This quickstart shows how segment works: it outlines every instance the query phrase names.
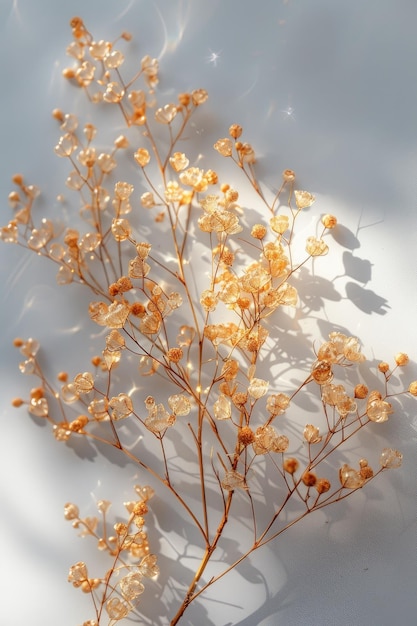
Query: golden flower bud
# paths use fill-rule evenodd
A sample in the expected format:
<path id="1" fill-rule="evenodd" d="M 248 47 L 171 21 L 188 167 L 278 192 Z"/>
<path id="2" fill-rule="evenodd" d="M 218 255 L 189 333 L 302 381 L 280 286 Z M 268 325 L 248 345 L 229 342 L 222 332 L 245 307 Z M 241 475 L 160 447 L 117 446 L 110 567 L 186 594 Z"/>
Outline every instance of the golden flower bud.
<path id="1" fill-rule="evenodd" d="M 315 484 L 315 488 L 319 494 L 325 493 L 330 490 L 331 485 L 329 481 L 328 480 L 324 478 L 320 478 L 319 480 L 318 478 Z"/>
<path id="2" fill-rule="evenodd" d="M 315 485 L 317 481 L 317 479 L 316 475 L 312 472 L 308 471 L 304 473 L 302 477 L 302 481 L 307 487 L 311 487 Z"/>
<path id="3" fill-rule="evenodd" d="M 355 386 L 354 393 L 354 397 L 360 399 L 365 399 L 368 394 L 368 388 L 363 384 L 359 384 Z"/>
<path id="4" fill-rule="evenodd" d="M 417 396 L 417 381 L 414 381 L 410 383 L 408 390 L 411 395 L 416 396 Z"/>
<path id="5" fill-rule="evenodd" d="M 264 238 L 267 232 L 267 230 L 265 226 L 261 224 L 256 224 L 252 227 L 251 231 L 251 235 L 252 237 L 260 240 Z"/>
<path id="6" fill-rule="evenodd" d="M 294 182 L 295 178 L 295 173 L 294 171 L 290 169 L 285 169 L 282 175 L 284 182 Z"/>
<path id="7" fill-rule="evenodd" d="M 378 369 L 380 372 L 385 374 L 386 373 L 389 371 L 389 364 L 385 362 L 380 362 L 378 366 Z"/>
<path id="8" fill-rule="evenodd" d="M 325 228 L 329 229 L 333 229 L 337 224 L 337 218 L 331 214 L 327 214 L 322 217 L 321 221 Z"/>
<path id="9" fill-rule="evenodd" d="M 242 445 L 247 446 L 254 442 L 255 438 L 255 434 L 249 426 L 245 426 L 240 429 L 238 435 L 238 440 Z"/>
<path id="10" fill-rule="evenodd" d="M 409 356 L 405 353 L 400 352 L 395 355 L 395 361 L 397 365 L 397 366 L 402 367 L 408 364 L 409 362 Z"/>
<path id="11" fill-rule="evenodd" d="M 237 139 L 242 135 L 243 130 L 241 126 L 237 124 L 232 124 L 229 128 L 229 134 L 232 138 Z"/>
<path id="12" fill-rule="evenodd" d="M 298 460 L 292 457 L 291 457 L 284 459 L 283 467 L 284 471 L 290 474 L 294 474 L 297 470 L 299 466 L 299 464 Z"/>

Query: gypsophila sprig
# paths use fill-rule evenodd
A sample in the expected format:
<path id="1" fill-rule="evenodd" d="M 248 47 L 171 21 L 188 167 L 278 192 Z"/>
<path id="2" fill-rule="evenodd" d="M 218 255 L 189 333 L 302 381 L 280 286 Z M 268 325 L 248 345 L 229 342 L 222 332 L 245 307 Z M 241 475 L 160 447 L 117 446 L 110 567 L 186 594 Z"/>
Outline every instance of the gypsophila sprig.
<path id="1" fill-rule="evenodd" d="M 338 228 L 337 217 L 326 213 L 301 245 L 295 245 L 298 220 L 315 202 L 314 194 L 297 188 L 295 171 L 287 168 L 280 176 L 276 194 L 263 188 L 256 174 L 256 148 L 245 139 L 245 130 L 236 122 L 214 144 L 213 169 L 200 166 L 184 149 L 183 134 L 209 97 L 203 88 L 180 94 L 172 101 L 158 101 L 159 62 L 145 54 L 135 75 L 126 77 L 123 66 L 131 36 L 124 32 L 116 42 L 95 39 L 79 16 L 70 21 L 74 40 L 66 48 L 72 62 L 62 75 L 84 93 L 93 120 L 95 107 L 120 113 L 118 128 L 108 149 L 103 148 L 99 126 L 56 108 L 52 114 L 59 127 L 55 153 L 69 165 L 65 185 L 79 201 L 79 217 L 67 220 L 64 231 L 36 214 L 34 203 L 39 191 L 19 174 L 12 177 L 16 189 L 8 196 L 13 215 L 0 232 L 1 239 L 47 257 L 57 268 L 57 285 L 80 284 L 92 293 L 86 317 L 102 332 L 100 352 L 72 372 L 60 371 L 53 382 L 43 371 L 36 339 L 15 339 L 21 354 L 20 371 L 38 380 L 28 399 L 14 398 L 14 407 L 25 405 L 34 419 L 49 423 L 56 441 L 74 444 L 82 437 L 114 448 L 159 485 L 155 498 L 174 500 L 198 536 L 203 555 L 189 579 L 169 583 L 177 586 L 169 608 L 171 626 L 178 624 L 191 603 L 256 550 L 275 539 L 307 515 L 349 497 L 388 469 L 401 466 L 402 453 L 390 448 L 367 450 L 365 458 L 358 435 L 365 429 L 375 434 L 394 412 L 393 397 L 405 393 L 417 397 L 417 381 L 410 381 L 398 391 L 397 368 L 407 368 L 409 355 L 398 351 L 391 364 L 380 362 L 370 390 L 366 383 L 369 367 L 358 338 L 335 330 L 318 343 L 308 342 L 308 357 L 297 365 L 304 372 L 292 388 L 279 377 L 266 374 L 269 355 L 282 360 L 283 369 L 294 365 L 294 356 L 280 349 L 280 316 L 295 310 L 302 316 L 296 275 L 314 263 L 316 273 L 330 249 L 329 231 Z M 109 532 L 108 501 L 97 502 L 99 517 L 81 518 L 76 504 L 65 505 L 65 516 L 82 535 L 96 539 L 98 549 L 107 553 L 112 562 L 104 574 L 82 561 L 70 565 L 68 581 L 92 596 L 92 617 L 85 625 L 113 624 L 142 614 L 139 600 L 160 571 L 143 525 L 153 489 L 136 487 L 136 500 L 126 503 L 127 519 L 115 522 Z M 243 505 L 252 537 L 236 559 L 210 570 L 213 554 L 222 544 L 225 528 L 240 517 Z M 234 164 L 256 199 L 255 211 L 247 212 L 242 194 L 221 176 L 223 159 Z M 322 412 L 306 415 L 299 430 L 289 415 L 300 398 L 308 397 Z M 275 500 L 268 503 L 262 495 L 270 483 L 276 485 Z M 147 615 L 148 623 L 158 623 L 159 615 Z M 192 497 L 190 486 L 198 488 L 199 498 Z M 181 460 L 178 440 L 188 457 Z M 187 475 L 187 481 L 178 480 L 178 471 Z"/>
<path id="2" fill-rule="evenodd" d="M 97 508 L 100 518 L 80 518 L 78 507 L 72 503 L 67 503 L 64 508 L 65 519 L 71 521 L 74 528 L 80 530 L 80 536 L 95 538 L 98 550 L 108 553 L 110 566 L 103 578 L 91 578 L 87 565 L 83 562 L 77 562 L 69 568 L 68 581 L 85 593 L 91 595 L 96 614 L 96 624 L 102 623 L 107 614 L 108 623 L 112 624 L 126 617 L 132 618 L 136 615 L 139 598 L 144 592 L 147 579 L 157 580 L 159 573 L 156 556 L 151 553 L 147 534 L 145 530 L 145 516 L 148 511 L 148 501 L 153 495 L 153 490 L 149 487 L 142 487 L 136 484 L 135 491 L 138 499 L 124 503 L 128 516 L 126 521 L 114 523 L 112 529 L 113 533 L 109 535 L 107 513 L 111 505 L 109 501 L 103 500 L 97 501 Z"/>

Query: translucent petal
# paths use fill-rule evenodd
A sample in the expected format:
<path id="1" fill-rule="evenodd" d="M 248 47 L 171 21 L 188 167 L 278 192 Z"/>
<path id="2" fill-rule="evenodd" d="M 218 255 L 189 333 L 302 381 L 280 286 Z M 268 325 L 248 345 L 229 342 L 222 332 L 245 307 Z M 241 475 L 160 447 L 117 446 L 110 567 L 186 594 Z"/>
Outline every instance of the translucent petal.
<path id="1" fill-rule="evenodd" d="M 76 394 L 81 394 L 90 392 L 94 387 L 94 379 L 93 375 L 89 372 L 83 372 L 85 373 L 80 373 L 75 376 L 73 383 Z"/>
<path id="2" fill-rule="evenodd" d="M 131 399 L 128 395 L 124 393 L 119 393 L 117 397 L 112 397 L 109 401 L 109 406 L 113 409 L 111 415 L 114 420 L 118 420 L 123 419 L 129 416 L 133 411 L 133 405 Z"/>
<path id="3" fill-rule="evenodd" d="M 145 421 L 145 425 L 152 433 L 159 434 L 164 431 L 168 428 L 174 425 L 175 421 L 175 415 L 169 413 L 162 404 L 158 404 L 151 407 L 148 415 Z"/>
<path id="4" fill-rule="evenodd" d="M 226 420 L 231 418 L 231 403 L 230 399 L 225 396 L 226 395 L 221 394 L 214 404 L 213 409 L 214 415 L 216 419 L 221 420 Z"/>
<path id="5" fill-rule="evenodd" d="M 152 579 L 156 578 L 159 574 L 159 568 L 157 565 L 157 555 L 149 554 L 142 559 L 139 566 L 139 570 L 143 576 Z"/>
<path id="6" fill-rule="evenodd" d="M 395 449 L 388 448 L 384 448 L 381 454 L 380 459 L 380 464 L 383 469 L 399 468 L 402 464 L 403 457 L 402 453 Z"/>
<path id="7" fill-rule="evenodd" d="M 315 196 L 310 193 L 306 191 L 301 191 L 297 190 L 293 192 L 295 197 L 297 208 L 302 209 L 310 207 L 315 201 Z"/>
<path id="8" fill-rule="evenodd" d="M 49 414 L 49 409 L 48 404 L 46 398 L 33 398 L 31 401 L 28 409 L 29 413 L 38 417 L 45 417 Z"/>
<path id="9" fill-rule="evenodd" d="M 191 409 L 191 403 L 189 399 L 185 396 L 181 394 L 173 394 L 168 399 L 168 403 L 173 413 L 177 416 L 183 416 L 188 415 Z"/>
<path id="10" fill-rule="evenodd" d="M 342 487 L 349 489 L 356 489 L 362 487 L 365 482 L 365 480 L 358 471 L 357 471 L 345 464 L 342 467 L 339 472 L 339 476 Z"/>
<path id="11" fill-rule="evenodd" d="M 245 481 L 245 476 L 234 470 L 230 470 L 226 472 L 221 484 L 224 489 L 228 491 L 232 491 L 238 488 L 246 490 L 247 488 Z"/>
<path id="12" fill-rule="evenodd" d="M 248 392 L 251 397 L 255 399 L 259 399 L 267 393 L 269 385 L 269 382 L 263 379 L 253 378 L 250 383 L 248 388 Z"/>
<path id="13" fill-rule="evenodd" d="M 130 572 L 119 581 L 119 585 L 121 593 L 124 599 L 128 601 L 132 601 L 144 592 L 145 587 L 141 581 L 142 575 L 138 572 Z"/>
<path id="14" fill-rule="evenodd" d="M 168 124 L 172 122 L 178 111 L 176 106 L 171 103 L 157 109 L 155 113 L 155 120 L 160 123 L 164 124 Z"/>

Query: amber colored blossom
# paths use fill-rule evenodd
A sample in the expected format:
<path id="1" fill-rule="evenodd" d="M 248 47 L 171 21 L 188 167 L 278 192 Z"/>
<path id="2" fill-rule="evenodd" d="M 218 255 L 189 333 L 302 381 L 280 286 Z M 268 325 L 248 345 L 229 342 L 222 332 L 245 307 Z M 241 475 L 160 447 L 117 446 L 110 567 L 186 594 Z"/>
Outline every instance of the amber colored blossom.
<path id="1" fill-rule="evenodd" d="M 414 381 L 410 383 L 408 390 L 411 395 L 416 396 L 417 396 L 417 381 Z"/>
<path id="2" fill-rule="evenodd" d="M 304 429 L 303 432 L 304 439 L 309 443 L 312 444 L 320 443 L 322 441 L 322 437 L 319 433 L 319 428 L 313 425 L 309 424 L 307 424 Z"/>
<path id="3" fill-rule="evenodd" d="M 237 139 L 240 137 L 243 131 L 242 127 L 238 124 L 232 124 L 229 128 L 229 134 L 232 138 Z"/>
<path id="4" fill-rule="evenodd" d="M 333 215 L 329 214 L 325 214 L 321 219 L 323 226 L 328 229 L 334 229 L 337 224 L 337 218 Z"/>
<path id="5" fill-rule="evenodd" d="M 294 182 L 295 178 L 295 173 L 294 171 L 290 169 L 283 170 L 282 177 L 284 181 L 285 182 Z"/>
<path id="6" fill-rule="evenodd" d="M 340 482 L 343 487 L 347 489 L 356 489 L 361 487 L 365 484 L 365 479 L 361 476 L 360 472 L 352 468 L 345 463 L 339 471 L 339 476 Z"/>
<path id="7" fill-rule="evenodd" d="M 293 457 L 289 457 L 285 459 L 283 463 L 283 467 L 284 471 L 290 474 L 294 474 L 297 470 L 299 466 L 299 463 L 297 459 Z"/>
<path id="8" fill-rule="evenodd" d="M 279 435 L 272 425 L 266 425 L 258 428 L 255 433 L 255 438 L 252 445 L 254 453 L 259 455 L 266 454 L 270 452 L 277 453 L 282 453 L 287 450 L 289 443 L 288 438 L 284 435 Z"/>
<path id="9" fill-rule="evenodd" d="M 306 471 L 302 476 L 301 479 L 304 484 L 308 487 L 311 487 L 315 485 L 317 481 L 317 477 L 314 473 L 310 471 Z"/>
<path id="10" fill-rule="evenodd" d="M 265 226 L 261 224 L 255 224 L 252 228 L 251 232 L 251 236 L 257 239 L 262 239 L 266 236 L 267 230 Z"/>
<path id="11" fill-rule="evenodd" d="M 215 150 L 218 151 L 221 156 L 228 157 L 232 155 L 233 150 L 233 146 L 232 141 L 228 138 L 222 138 L 224 139 L 219 139 L 214 145 Z"/>
<path id="12" fill-rule="evenodd" d="M 378 369 L 381 373 L 385 373 L 384 374 L 388 372 L 390 368 L 389 369 L 389 364 L 386 362 L 380 362 L 378 365 Z"/>
<path id="13" fill-rule="evenodd" d="M 188 159 L 184 153 L 176 152 L 175 152 L 169 160 L 170 163 L 173 169 L 177 172 L 179 172 L 183 170 L 188 167 L 189 163 Z"/>
<path id="14" fill-rule="evenodd" d="M 240 429 L 238 433 L 238 439 L 241 444 L 245 446 L 247 446 L 254 442 L 255 438 L 255 434 L 251 428 L 247 426 L 245 426 Z"/>
<path id="15" fill-rule="evenodd" d="M 400 352 L 395 355 L 395 361 L 397 366 L 402 367 L 408 364 L 410 359 L 409 360 L 409 356 L 406 353 Z"/>
<path id="16" fill-rule="evenodd" d="M 298 209 L 304 209 L 310 207 L 315 201 L 315 199 L 314 195 L 309 192 L 296 190 L 294 193 L 295 198 Z"/>
<path id="17" fill-rule="evenodd" d="M 398 468 L 402 465 L 403 455 L 397 450 L 389 448 L 384 448 L 381 454 L 380 459 L 380 464 L 383 469 L 387 469 Z"/>
<path id="18" fill-rule="evenodd" d="M 178 363 L 181 359 L 183 355 L 183 352 L 181 348 L 172 348 L 168 350 L 167 355 L 168 360 L 174 363 Z"/>
<path id="19" fill-rule="evenodd" d="M 315 488 L 320 495 L 330 490 L 331 486 L 330 482 L 327 479 L 323 478 L 318 478 L 315 484 Z"/>
<path id="20" fill-rule="evenodd" d="M 367 396 L 369 391 L 366 385 L 362 384 L 357 384 L 354 389 L 354 397 L 359 399 L 363 399 Z"/>
<path id="21" fill-rule="evenodd" d="M 329 249 L 327 245 L 323 239 L 318 239 L 313 236 L 307 237 L 306 249 L 307 253 L 314 257 L 315 256 L 321 256 L 326 255 Z"/>

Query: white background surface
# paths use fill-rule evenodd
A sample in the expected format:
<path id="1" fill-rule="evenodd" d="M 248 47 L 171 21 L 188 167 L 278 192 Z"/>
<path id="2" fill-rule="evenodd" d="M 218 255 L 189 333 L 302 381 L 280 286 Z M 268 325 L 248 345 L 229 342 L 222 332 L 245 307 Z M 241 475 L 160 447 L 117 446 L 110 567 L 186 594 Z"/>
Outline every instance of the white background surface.
<path id="1" fill-rule="evenodd" d="M 284 168 L 296 169 L 300 187 L 317 194 L 317 215 L 328 211 L 336 214 L 346 229 L 337 250 L 342 278 L 333 284 L 340 298 L 326 301 L 326 314 L 362 338 L 367 356 L 389 360 L 400 350 L 408 351 L 414 361 L 406 377 L 415 378 L 417 353 L 416 204 L 417 41 L 415 35 L 417 4 L 411 0 L 349 2 L 317 0 L 260 1 L 104 1 L 3 0 L 0 5 L 1 153 L 0 184 L 2 195 L 1 224 L 7 223 L 10 214 L 7 202 L 11 175 L 18 171 L 44 191 L 39 210 L 54 210 L 56 194 L 63 190 L 63 168 L 52 152 L 58 133 L 49 112 L 57 105 L 65 109 L 69 92 L 59 75 L 66 63 L 64 50 L 71 37 L 68 20 L 79 13 L 97 37 L 111 39 L 125 29 L 134 34 L 140 59 L 145 53 L 160 57 L 161 89 L 168 95 L 202 86 L 211 93 L 203 124 L 202 146 L 209 146 L 235 121 L 242 125 L 260 157 L 259 166 L 263 181 L 274 189 Z M 122 500 L 130 498 L 129 485 L 136 481 L 133 468 L 110 464 L 101 454 L 81 460 L 73 450 L 55 442 L 48 432 L 21 412 L 9 408 L 9 399 L 31 384 L 17 373 L 18 356 L 10 346 L 14 336 L 36 336 L 49 350 L 55 370 L 73 367 L 84 339 L 79 327 L 86 298 L 81 293 L 75 302 L 66 291 L 55 287 L 54 269 L 13 247 L 0 244 L 0 305 L 1 537 L 0 581 L 2 600 L 1 622 L 8 625 L 75 625 L 90 617 L 87 600 L 65 582 L 69 564 L 86 556 L 87 548 L 61 516 L 64 502 L 74 499 L 91 515 L 93 498 L 110 497 L 118 490 Z M 258 554 L 251 564 L 268 577 L 267 593 L 258 576 L 252 585 L 241 578 L 232 582 L 254 598 L 238 608 L 207 601 L 184 624 L 263 626 L 282 625 L 387 626 L 392 623 L 413 626 L 417 609 L 416 470 L 415 404 L 407 404 L 408 413 L 394 416 L 377 440 L 402 449 L 406 456 L 402 470 L 385 474 L 378 485 L 294 528 L 273 549 Z M 71 92 L 73 110 L 82 105 Z M 361 247 L 346 245 L 357 235 Z"/>

